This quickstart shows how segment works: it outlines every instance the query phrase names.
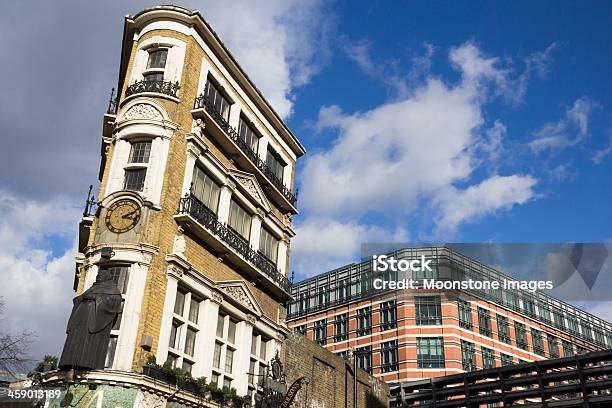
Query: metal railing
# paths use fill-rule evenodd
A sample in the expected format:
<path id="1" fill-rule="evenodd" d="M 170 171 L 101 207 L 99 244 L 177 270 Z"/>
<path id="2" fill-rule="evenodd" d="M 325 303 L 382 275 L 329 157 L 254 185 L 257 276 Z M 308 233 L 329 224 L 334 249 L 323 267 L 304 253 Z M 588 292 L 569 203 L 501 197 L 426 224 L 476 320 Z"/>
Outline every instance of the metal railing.
<path id="1" fill-rule="evenodd" d="M 118 97 L 114 96 L 115 90 L 115 88 L 112 88 L 108 104 L 107 113 L 113 115 L 117 113 L 118 101 Z"/>
<path id="2" fill-rule="evenodd" d="M 241 256 L 241 257 L 267 276 L 285 291 L 289 292 L 291 286 L 289 282 L 276 266 L 255 250 L 250 245 L 245 239 L 226 225 L 218 220 L 217 214 L 215 213 L 193 195 L 188 194 L 181 199 L 178 212 L 180 214 L 188 214 L 209 231 Z"/>
<path id="3" fill-rule="evenodd" d="M 125 94 L 126 97 L 136 94 L 148 92 L 153 93 L 159 93 L 167 95 L 178 99 L 178 93 L 180 86 L 178 81 L 174 82 L 168 81 L 151 81 L 143 80 L 141 81 L 137 81 L 127 87 Z"/>
<path id="4" fill-rule="evenodd" d="M 284 184 L 282 180 L 278 178 L 274 172 L 259 156 L 244 139 L 241 138 L 236 130 L 231 126 L 227 120 L 213 105 L 204 94 L 200 94 L 195 100 L 195 109 L 202 108 L 206 110 L 219 126 L 247 157 L 281 193 L 281 194 L 295 206 L 297 202 L 297 194 L 293 194 L 289 188 Z"/>

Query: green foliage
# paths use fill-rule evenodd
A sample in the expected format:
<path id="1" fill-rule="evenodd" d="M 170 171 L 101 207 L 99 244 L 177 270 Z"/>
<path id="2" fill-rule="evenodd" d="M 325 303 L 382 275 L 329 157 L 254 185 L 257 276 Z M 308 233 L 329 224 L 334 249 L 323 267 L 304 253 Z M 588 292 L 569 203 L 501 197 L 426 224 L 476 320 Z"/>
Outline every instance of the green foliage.
<path id="1" fill-rule="evenodd" d="M 46 365 L 50 366 L 50 369 L 53 370 L 57 369 L 58 359 L 56 356 L 50 355 L 45 355 L 42 361 L 38 363 L 35 369 L 36 372 L 41 372 L 43 371 L 43 367 Z"/>
<path id="2" fill-rule="evenodd" d="M 154 355 L 150 355 L 147 360 L 147 361 L 146 365 L 151 366 L 157 366 L 156 356 Z"/>

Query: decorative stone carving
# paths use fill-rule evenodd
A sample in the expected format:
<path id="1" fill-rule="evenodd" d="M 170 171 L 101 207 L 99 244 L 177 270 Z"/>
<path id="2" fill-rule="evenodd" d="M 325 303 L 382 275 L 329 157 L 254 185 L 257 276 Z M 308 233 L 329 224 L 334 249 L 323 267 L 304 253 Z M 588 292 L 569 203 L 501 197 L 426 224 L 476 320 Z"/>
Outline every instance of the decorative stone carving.
<path id="1" fill-rule="evenodd" d="M 246 191 L 254 197 L 255 197 L 258 202 L 263 203 L 263 198 L 260 194 L 252 179 L 237 174 L 233 174 L 242 187 L 244 187 Z"/>
<path id="2" fill-rule="evenodd" d="M 184 269 L 176 265 L 173 264 L 168 266 L 167 273 L 168 275 L 173 277 L 179 280 L 183 277 L 184 273 Z"/>
<path id="3" fill-rule="evenodd" d="M 255 306 L 250 299 L 247 294 L 242 287 L 238 286 L 228 286 L 226 287 L 222 287 L 221 290 L 231 297 L 251 310 L 255 310 Z"/>
<path id="4" fill-rule="evenodd" d="M 180 234 L 175 235 L 173 245 L 173 253 L 185 257 L 186 241 L 184 236 L 182 233 Z"/>
<path id="5" fill-rule="evenodd" d="M 199 118 L 194 121 L 192 126 L 191 133 L 192 133 L 202 138 L 202 134 L 205 128 L 205 122 L 200 118 Z"/>
<path id="6" fill-rule="evenodd" d="M 257 320 L 256 316 L 249 314 L 246 315 L 246 320 L 249 324 L 254 325 L 256 324 Z"/>
<path id="7" fill-rule="evenodd" d="M 212 291 L 211 295 L 211 299 L 215 302 L 221 304 L 223 301 L 223 296 L 219 292 L 213 291 Z"/>
<path id="8" fill-rule="evenodd" d="M 123 116 L 123 120 L 144 119 L 163 120 L 163 116 L 159 110 L 153 106 L 149 104 L 139 103 L 129 108 L 127 112 Z"/>

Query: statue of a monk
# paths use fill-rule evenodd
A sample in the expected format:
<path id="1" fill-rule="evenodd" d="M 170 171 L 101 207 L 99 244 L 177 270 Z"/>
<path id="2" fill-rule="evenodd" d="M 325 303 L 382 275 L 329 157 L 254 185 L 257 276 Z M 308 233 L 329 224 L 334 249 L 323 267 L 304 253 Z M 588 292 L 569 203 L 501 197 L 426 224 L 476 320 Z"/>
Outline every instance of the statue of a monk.
<path id="1" fill-rule="evenodd" d="M 104 369 L 110 337 L 110 332 L 121 309 L 122 298 L 119 290 L 108 270 L 101 269 L 98 274 L 95 283 L 87 290 L 73 299 L 73 308 L 67 326 L 67 337 L 59 363 L 59 368 L 67 370 L 72 369 Z"/>

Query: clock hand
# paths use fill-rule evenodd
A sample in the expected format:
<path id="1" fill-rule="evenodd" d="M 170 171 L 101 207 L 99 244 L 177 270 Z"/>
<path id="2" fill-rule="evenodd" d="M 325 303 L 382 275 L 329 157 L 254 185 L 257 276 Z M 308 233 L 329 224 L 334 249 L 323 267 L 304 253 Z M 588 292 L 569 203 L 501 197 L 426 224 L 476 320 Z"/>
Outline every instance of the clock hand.
<path id="1" fill-rule="evenodd" d="M 135 210 L 133 211 L 123 215 L 122 218 L 127 219 L 132 219 L 135 217 L 133 217 L 136 213 L 137 211 Z"/>

